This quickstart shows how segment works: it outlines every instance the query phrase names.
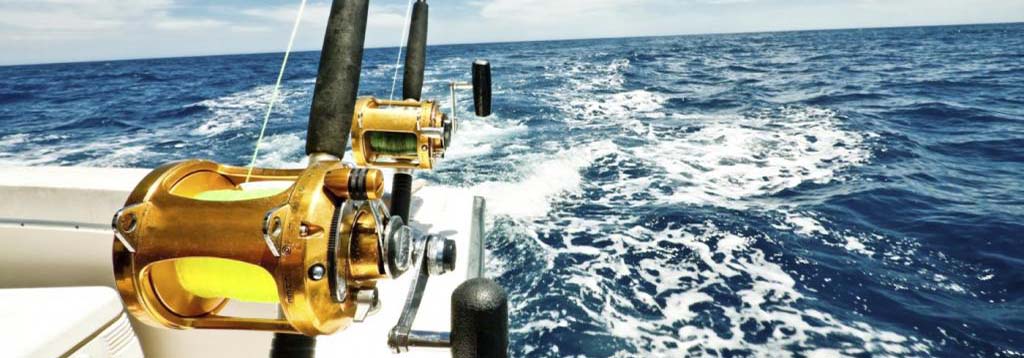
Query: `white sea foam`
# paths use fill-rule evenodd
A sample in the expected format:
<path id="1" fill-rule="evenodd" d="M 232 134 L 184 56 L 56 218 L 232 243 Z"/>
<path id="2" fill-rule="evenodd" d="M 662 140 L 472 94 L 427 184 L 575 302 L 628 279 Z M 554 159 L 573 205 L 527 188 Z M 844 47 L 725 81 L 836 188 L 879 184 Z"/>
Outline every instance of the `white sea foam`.
<path id="1" fill-rule="evenodd" d="M 844 248 L 851 252 L 854 252 L 869 256 L 874 256 L 874 251 L 867 248 L 867 247 L 858 237 L 851 235 L 844 236 L 845 242 Z"/>
<path id="2" fill-rule="evenodd" d="M 67 140 L 68 136 L 61 134 L 52 134 L 40 136 L 17 134 L 0 139 L 0 166 L 74 165 L 94 167 L 123 167 L 130 166 L 155 155 L 147 149 L 151 140 L 167 133 L 143 133 L 135 136 L 114 136 L 110 138 L 99 138 L 89 142 L 81 143 L 74 143 Z M 68 157 L 79 157 L 75 162 L 69 162 Z"/>
<path id="3" fill-rule="evenodd" d="M 613 208 L 627 203 L 635 206 L 690 204 L 745 209 L 780 210 L 785 218 L 780 227 L 809 238 L 832 237 L 824 219 L 811 212 L 776 207 L 768 197 L 806 183 L 826 183 L 841 179 L 842 171 L 869 161 L 870 153 L 864 141 L 869 135 L 844 128 L 835 111 L 811 107 L 787 107 L 752 115 L 674 116 L 689 128 L 668 134 L 647 121 L 672 116 L 663 112 L 669 97 L 661 93 L 639 90 L 569 97 L 560 106 L 570 118 L 567 123 L 597 130 L 620 127 L 645 144 L 622 143 L 605 140 L 529 161 L 521 181 L 483 183 L 470 189 L 488 197 L 491 213 L 513 217 L 528 227 L 532 251 L 540 250 L 550 266 L 559 255 L 583 255 L 589 258 L 579 267 L 570 268 L 565 281 L 574 293 L 565 298 L 587 317 L 571 316 L 544 317 L 545 324 L 530 328 L 550 331 L 555 323 L 575 319 L 603 325 L 609 333 L 632 342 L 648 356 L 687 356 L 696 348 L 700 352 L 749 351 L 756 356 L 820 356 L 928 354 L 932 343 L 810 309 L 796 279 L 767 257 L 755 244 L 773 241 L 767 236 L 749 237 L 722 230 L 710 223 L 656 232 L 630 223 L 627 217 L 609 216 L 590 218 L 558 216 L 556 223 L 528 220 L 548 213 L 558 194 L 594 189 L 605 193 L 591 203 Z M 601 80 L 575 80 L 575 87 L 582 90 L 613 90 L 621 84 L 614 81 L 630 65 L 626 62 L 612 68 Z M 657 288 L 655 293 L 638 290 L 624 295 L 614 294 L 625 277 L 638 277 Z M 607 168 L 615 177 L 582 184 L 581 172 L 598 166 Z M 851 252 L 873 256 L 866 242 L 850 235 L 841 245 Z M 632 313 L 638 305 L 658 306 L 663 316 L 660 320 Z M 557 232 L 562 241 L 555 247 L 544 244 L 534 232 Z M 625 264 L 622 252 L 642 252 L 649 257 L 638 263 Z M 711 314 L 728 325 L 712 327 L 698 317 Z M 669 182 L 670 195 L 644 195 Z M 605 237 L 597 247 L 589 244 L 590 240 L 574 240 L 580 237 Z M 632 173 L 638 164 L 653 173 L 645 175 Z M 571 71 L 593 75 L 594 69 L 575 68 Z M 758 338 L 748 337 L 751 329 L 763 332 Z M 636 355 L 631 349 L 617 354 L 623 357 Z M 666 249 L 681 244 L 687 248 L 683 251 Z M 521 306 L 528 307 L 534 298 L 527 297 Z M 670 331 L 675 334 L 651 334 Z"/>
<path id="4" fill-rule="evenodd" d="M 20 144 L 22 144 L 26 142 L 29 136 L 27 134 L 19 133 L 8 135 L 0 138 L 0 151 L 5 152 L 10 152 L 16 150 Z"/>
<path id="5" fill-rule="evenodd" d="M 631 67 L 631 62 L 627 59 L 616 59 L 607 64 L 597 63 L 593 63 L 589 61 L 574 61 L 569 63 L 567 68 L 558 68 L 557 70 L 545 71 L 546 76 L 556 79 L 567 79 L 572 89 L 580 93 L 591 93 L 596 90 L 621 89 L 625 82 L 625 72 Z"/>
<path id="6" fill-rule="evenodd" d="M 587 121 L 588 125 L 618 125 L 624 120 L 638 116 L 657 116 L 666 100 L 665 96 L 645 90 L 636 90 L 625 92 L 621 92 L 608 95 L 593 95 L 593 97 L 571 99 L 566 102 L 569 111 L 578 117 Z"/>
<path id="7" fill-rule="evenodd" d="M 634 121 L 638 117 L 664 117 L 662 110 L 667 97 L 662 94 L 645 90 L 623 91 L 625 73 L 631 65 L 628 59 L 618 59 L 606 65 L 598 65 L 577 63 L 570 65 L 566 75 L 558 71 L 558 76 L 566 76 L 573 93 L 583 94 L 575 96 L 560 97 L 553 103 L 570 116 L 570 124 L 580 120 L 591 129 L 611 126 L 622 126 L 624 122 L 628 122 L 626 126 L 635 131 L 639 128 Z"/>
<path id="8" fill-rule="evenodd" d="M 257 166 L 267 168 L 305 168 L 308 164 L 308 159 L 304 152 L 305 148 L 305 140 L 297 134 L 281 134 L 264 138 L 261 144 L 259 156 L 257 159 Z"/>
<path id="9" fill-rule="evenodd" d="M 810 214 L 805 212 L 801 213 L 794 213 L 784 212 L 786 221 L 789 226 L 785 228 L 791 229 L 796 233 L 804 236 L 821 235 L 826 235 L 829 233 L 821 223 Z"/>
<path id="10" fill-rule="evenodd" d="M 814 108 L 784 108 L 780 113 L 751 117 L 733 116 L 704 118 L 698 117 L 682 118 L 701 128 L 693 133 L 679 133 L 654 144 L 654 148 L 639 148 L 633 153 L 648 156 L 651 163 L 662 167 L 666 173 L 666 179 L 676 183 L 672 201 L 737 208 L 748 207 L 750 203 L 745 200 L 769 195 L 807 183 L 826 183 L 832 181 L 841 170 L 865 162 L 869 156 L 869 151 L 863 147 L 864 135 L 841 128 L 833 111 Z"/>
<path id="11" fill-rule="evenodd" d="M 553 198 L 563 193 L 579 191 L 582 182 L 581 169 L 588 167 L 595 158 L 615 151 L 616 147 L 609 141 L 602 141 L 559 152 L 551 156 L 543 154 L 532 154 L 525 158 L 522 178 L 517 180 L 487 182 L 466 188 L 447 188 L 451 190 L 467 190 L 474 195 L 479 195 L 488 199 L 488 211 L 493 214 L 510 216 L 517 218 L 531 218 L 545 215 L 549 212 Z"/>
<path id="12" fill-rule="evenodd" d="M 641 91 L 633 91 L 611 96 L 619 101 L 593 100 L 583 107 L 596 109 L 582 114 L 605 118 L 608 123 L 619 123 L 648 144 L 621 146 L 611 143 L 606 153 L 617 153 L 619 159 L 599 164 L 619 172 L 617 179 L 594 183 L 606 194 L 593 200 L 600 205 L 615 206 L 627 201 L 633 205 L 669 205 L 682 203 L 740 209 L 780 210 L 786 217 L 783 227 L 804 236 L 831 234 L 813 213 L 793 211 L 773 200 L 769 196 L 806 183 L 826 183 L 837 180 L 845 169 L 868 162 L 871 151 L 865 146 L 865 138 L 872 136 L 843 128 L 835 112 L 818 108 L 783 108 L 749 116 L 734 115 L 680 116 L 679 121 L 692 129 L 675 133 L 665 133 L 637 119 L 615 119 L 629 111 L 624 108 L 657 111 L 665 97 Z M 656 171 L 652 175 L 628 175 L 625 171 L 637 162 Z M 648 195 L 657 184 L 670 186 L 670 195 Z M 871 250 L 851 241 L 849 250 L 870 255 Z"/>
<path id="13" fill-rule="evenodd" d="M 604 66 L 598 65 L 570 64 L 562 76 L 569 78 L 570 85 L 582 95 L 562 97 L 551 103 L 566 112 L 568 124 L 585 126 L 589 129 L 622 128 L 635 138 L 648 140 L 646 145 L 622 149 L 652 166 L 661 167 L 664 172 L 658 179 L 673 184 L 674 192 L 667 202 L 718 206 L 732 208 L 750 208 L 759 197 L 769 196 L 805 183 L 827 183 L 836 179 L 838 173 L 850 167 L 864 163 L 870 158 L 870 151 L 864 146 L 865 138 L 873 135 L 844 129 L 835 111 L 813 107 L 787 107 L 765 111 L 752 115 L 674 115 L 665 111 L 664 107 L 670 96 L 646 90 L 621 90 L 623 75 L 630 67 L 629 61 L 623 59 Z M 689 130 L 668 133 L 645 122 L 663 118 L 672 118 L 675 122 L 688 125 Z M 648 182 L 638 180 L 637 187 L 649 188 Z"/>
<path id="14" fill-rule="evenodd" d="M 192 130 L 191 134 L 199 136 L 212 136 L 248 126 L 258 130 L 268 105 L 273 95 L 274 85 L 265 85 L 217 98 L 205 100 L 194 104 L 208 108 L 212 115 L 207 117 Z M 289 98 L 308 98 L 308 86 L 298 86 L 293 88 L 284 83 L 280 90 L 274 109 L 274 115 L 290 115 L 293 110 L 289 103 Z"/>
<path id="15" fill-rule="evenodd" d="M 556 230 L 567 233 L 562 247 L 555 249 L 545 245 L 553 256 L 586 253 L 591 258 L 572 270 L 565 289 L 576 293 L 566 298 L 578 306 L 588 317 L 574 317 L 603 325 L 610 334 L 634 343 L 651 357 L 686 356 L 698 352 L 750 351 L 754 356 L 846 356 L 866 353 L 876 355 L 928 355 L 932 342 L 872 327 L 864 323 L 844 321 L 829 314 L 804 307 L 807 300 L 797 288 L 797 281 L 756 247 L 758 242 L 772 239 L 763 236 L 749 237 L 722 230 L 710 223 L 656 231 L 641 227 L 630 227 L 610 234 L 613 244 L 602 249 L 572 242 L 572 236 L 583 234 L 597 236 L 608 235 L 607 228 L 616 225 L 589 219 L 568 218 L 543 230 Z M 638 277 L 656 287 L 654 292 L 639 290 L 626 296 L 609 293 L 621 291 L 620 279 Z M 647 257 L 636 265 L 626 265 L 619 253 L 627 249 L 632 252 L 645 252 Z M 655 319 L 632 313 L 638 304 L 657 307 L 663 317 Z M 563 312 L 547 319 L 544 329 L 569 318 Z M 714 326 L 698 317 L 709 314 L 716 317 Z M 634 353 L 628 350 L 614 356 L 631 357 Z M 682 244 L 687 250 L 683 252 L 670 248 Z M 650 335 L 672 329 L 674 334 Z M 662 304 L 654 296 L 665 297 Z M 761 338 L 749 337 L 753 333 Z"/>
<path id="16" fill-rule="evenodd" d="M 528 129 L 524 125 L 501 118 L 497 113 L 487 118 L 459 118 L 457 131 L 453 135 L 452 144 L 446 151 L 445 161 L 467 158 L 489 154 L 494 150 L 494 143 L 501 141 L 509 136 L 524 132 Z"/>
<path id="17" fill-rule="evenodd" d="M 80 162 L 79 165 L 90 167 L 121 167 L 128 166 L 147 156 L 147 144 L 137 143 L 126 143 L 108 146 L 106 145 L 99 145 L 99 142 L 95 142 L 83 148 L 83 152 L 96 153 L 106 153 L 98 157 Z"/>
<path id="18" fill-rule="evenodd" d="M 60 164 L 63 153 L 53 148 L 34 148 L 29 151 L 20 150 L 15 152 L 8 152 L 0 153 L 0 166 L 26 166 L 49 165 Z"/>

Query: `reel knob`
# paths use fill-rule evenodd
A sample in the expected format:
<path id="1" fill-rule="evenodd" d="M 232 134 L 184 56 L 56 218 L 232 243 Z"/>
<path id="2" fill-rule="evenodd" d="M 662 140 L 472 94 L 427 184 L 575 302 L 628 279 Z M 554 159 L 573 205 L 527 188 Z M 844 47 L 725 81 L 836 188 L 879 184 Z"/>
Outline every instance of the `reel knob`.
<path id="1" fill-rule="evenodd" d="M 476 278 L 463 283 L 452 294 L 451 342 L 452 354 L 453 358 L 508 358 L 508 298 L 504 289 L 492 280 L 484 278 Z"/>
<path id="2" fill-rule="evenodd" d="M 487 117 L 491 115 L 491 103 L 492 91 L 490 63 L 485 60 L 475 60 L 472 69 L 474 102 L 476 115 L 480 117 Z"/>

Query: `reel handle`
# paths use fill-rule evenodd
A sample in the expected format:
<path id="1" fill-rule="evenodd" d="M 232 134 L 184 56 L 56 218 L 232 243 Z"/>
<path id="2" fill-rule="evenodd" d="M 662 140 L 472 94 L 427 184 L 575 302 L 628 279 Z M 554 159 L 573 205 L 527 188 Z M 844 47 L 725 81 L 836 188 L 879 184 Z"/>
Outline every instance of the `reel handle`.
<path id="1" fill-rule="evenodd" d="M 485 60 L 477 60 L 473 62 L 472 73 L 472 80 L 474 99 L 475 111 L 477 116 L 482 117 L 487 117 L 491 115 L 491 103 L 492 91 L 490 63 Z"/>
<path id="2" fill-rule="evenodd" d="M 492 280 L 484 278 L 476 278 L 467 281 L 460 285 L 452 294 L 452 319 L 451 346 L 453 358 L 508 358 L 508 298 L 504 289 Z"/>

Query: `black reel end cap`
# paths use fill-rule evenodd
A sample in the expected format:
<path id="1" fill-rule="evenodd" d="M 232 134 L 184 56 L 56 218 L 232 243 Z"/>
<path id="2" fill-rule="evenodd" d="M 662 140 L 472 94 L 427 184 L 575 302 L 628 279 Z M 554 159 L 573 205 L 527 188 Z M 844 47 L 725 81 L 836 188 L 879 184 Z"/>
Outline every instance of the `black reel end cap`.
<path id="1" fill-rule="evenodd" d="M 474 278 L 463 283 L 452 293 L 452 331 L 451 335 L 452 353 L 453 358 L 508 358 L 508 297 L 506 291 L 499 285 L 490 279 L 482 278 Z"/>
<path id="2" fill-rule="evenodd" d="M 476 115 L 480 117 L 487 117 L 491 115 L 491 99 L 492 95 L 491 72 L 490 62 L 484 60 L 474 60 L 472 71 L 474 102 Z"/>
<path id="3" fill-rule="evenodd" d="M 443 257 L 444 259 L 442 263 L 446 272 L 451 272 L 455 270 L 457 253 L 455 240 L 445 239 L 443 245 Z"/>

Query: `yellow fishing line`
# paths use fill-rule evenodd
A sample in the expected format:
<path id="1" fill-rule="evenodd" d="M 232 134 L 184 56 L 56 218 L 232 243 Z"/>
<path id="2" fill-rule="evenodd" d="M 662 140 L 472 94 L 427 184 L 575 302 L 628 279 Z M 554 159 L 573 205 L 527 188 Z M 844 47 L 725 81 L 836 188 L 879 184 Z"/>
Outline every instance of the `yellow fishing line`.
<path id="1" fill-rule="evenodd" d="M 272 275 L 261 267 L 256 265 L 227 259 L 203 257 L 190 257 L 174 261 L 178 279 L 185 290 L 197 296 L 207 298 L 228 298 L 240 301 L 262 303 L 279 303 L 279 298 L 276 283 Z M 238 190 L 234 189 L 208 191 L 198 194 L 194 199 L 209 201 L 241 201 L 267 197 L 279 194 L 286 189 L 270 188 L 264 189 Z"/>
<path id="2" fill-rule="evenodd" d="M 184 289 L 197 296 L 207 298 L 228 298 L 246 302 L 267 303 L 275 303 L 279 302 L 276 282 L 269 272 L 258 266 L 238 261 L 217 258 L 199 257 L 191 257 L 175 260 L 175 266 L 179 281 Z"/>
<path id="3" fill-rule="evenodd" d="M 261 188 L 257 189 L 239 190 L 235 189 L 213 190 L 200 193 L 194 197 L 194 199 L 206 201 L 219 201 L 223 202 L 242 201 L 256 199 L 273 196 L 283 192 L 287 188 Z"/>

